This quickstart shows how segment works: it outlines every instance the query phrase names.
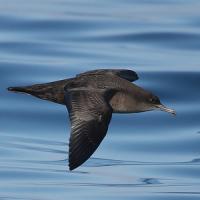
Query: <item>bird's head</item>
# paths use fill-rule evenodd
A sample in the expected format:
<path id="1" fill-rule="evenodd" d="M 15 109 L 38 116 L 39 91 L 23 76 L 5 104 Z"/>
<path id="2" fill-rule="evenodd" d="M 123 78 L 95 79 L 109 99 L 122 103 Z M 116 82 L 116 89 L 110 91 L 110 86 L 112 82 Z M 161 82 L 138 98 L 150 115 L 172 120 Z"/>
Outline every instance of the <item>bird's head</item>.
<path id="1" fill-rule="evenodd" d="M 160 100 L 159 97 L 158 97 L 155 95 L 151 93 L 146 93 L 146 95 L 144 96 L 146 96 L 145 100 L 146 108 L 148 108 L 150 110 L 157 110 L 155 109 L 170 113 L 174 115 L 176 115 L 176 114 L 175 110 L 174 110 L 163 105 Z"/>
<path id="2" fill-rule="evenodd" d="M 134 89 L 135 89 L 133 93 L 132 94 L 133 103 L 133 107 L 136 108 L 135 112 L 142 112 L 154 110 L 159 110 L 164 111 L 170 113 L 174 115 L 176 115 L 176 111 L 163 105 L 160 100 L 158 96 L 155 95 L 151 92 L 145 89 L 138 86 L 134 85 Z"/>

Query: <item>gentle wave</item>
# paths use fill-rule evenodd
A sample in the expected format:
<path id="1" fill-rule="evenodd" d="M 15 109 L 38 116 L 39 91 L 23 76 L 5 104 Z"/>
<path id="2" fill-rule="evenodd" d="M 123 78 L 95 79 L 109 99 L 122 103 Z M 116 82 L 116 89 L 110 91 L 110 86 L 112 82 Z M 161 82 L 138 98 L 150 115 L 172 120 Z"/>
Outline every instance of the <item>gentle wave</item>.
<path id="1" fill-rule="evenodd" d="M 179 32 L 181 33 L 175 32 L 149 32 L 145 33 L 140 32 L 142 33 L 126 33 L 128 34 L 120 33 L 119 35 L 93 36 L 92 35 L 86 38 L 88 42 L 92 41 L 96 42 L 100 42 L 111 43 L 109 42 L 118 43 L 128 43 L 130 46 L 130 42 L 135 44 L 139 43 L 147 45 L 156 46 L 166 48 L 176 49 L 183 50 L 199 50 L 200 48 L 200 34 L 194 33 L 187 33 Z M 85 38 L 82 39 L 85 40 Z"/>
<path id="2" fill-rule="evenodd" d="M 199 199 L 200 155 L 200 128 L 199 123 L 200 115 L 199 98 L 200 72 L 199 57 L 200 44 L 199 17 L 199 1 L 195 0 L 188 1 L 128 0 L 121 1 L 107 0 L 98 1 L 78 0 L 13 1 L 1 2 L 0 27 L 0 79 L 1 83 L 0 100 L 0 199 L 16 199 L 49 200 L 84 199 L 111 199 L 163 200 L 174 199 L 195 200 Z M 176 110 L 177 116 L 173 117 L 169 114 L 157 111 L 126 115 L 114 114 L 107 135 L 97 150 L 89 160 L 80 167 L 72 172 L 68 171 L 68 146 L 70 134 L 70 124 L 66 107 L 44 101 L 25 95 L 10 93 L 6 88 L 12 86 L 22 86 L 53 81 L 72 77 L 81 72 L 100 68 L 128 68 L 138 72 L 140 79 L 134 83 L 145 88 L 159 96 L 163 104 Z"/>

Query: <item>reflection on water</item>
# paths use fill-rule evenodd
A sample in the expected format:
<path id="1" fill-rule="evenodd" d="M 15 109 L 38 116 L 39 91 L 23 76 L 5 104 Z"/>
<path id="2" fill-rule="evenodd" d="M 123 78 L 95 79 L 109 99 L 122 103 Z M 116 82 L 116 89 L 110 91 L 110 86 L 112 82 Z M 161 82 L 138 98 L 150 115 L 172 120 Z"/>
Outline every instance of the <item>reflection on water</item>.
<path id="1" fill-rule="evenodd" d="M 8 0 L 1 2 L 0 13 L 0 79 L 1 83 L 0 102 L 0 199 L 16 199 L 52 200 L 56 198 L 65 200 L 70 198 L 79 199 L 105 199 L 170 200 L 195 200 L 200 198 L 200 128 L 199 124 L 200 114 L 199 98 L 200 72 L 199 60 L 200 42 L 199 10 L 200 2 L 196 0 L 187 1 L 127 0 L 123 1 L 53 0 L 40 1 Z M 27 95 L 20 95 L 7 92 L 6 88 L 10 86 L 47 82 L 70 77 L 76 74 L 90 69 L 103 68 L 113 68 L 113 66 L 119 68 L 129 68 L 137 71 L 140 78 L 136 83 L 158 95 L 164 104 L 175 109 L 177 113 L 176 117 L 158 111 L 136 114 L 121 115 L 117 114 L 113 115 L 107 136 L 91 159 L 72 173 L 68 169 L 68 142 L 70 127 L 66 107 L 37 99 Z"/>

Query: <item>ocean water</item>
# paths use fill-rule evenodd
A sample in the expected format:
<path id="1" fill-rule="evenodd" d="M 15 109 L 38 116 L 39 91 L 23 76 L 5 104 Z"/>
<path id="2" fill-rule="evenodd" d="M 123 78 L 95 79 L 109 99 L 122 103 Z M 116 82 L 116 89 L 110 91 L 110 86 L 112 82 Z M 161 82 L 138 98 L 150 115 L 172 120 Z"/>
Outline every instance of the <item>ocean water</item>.
<path id="1" fill-rule="evenodd" d="M 131 199 L 144 200 L 195 200 L 200 199 L 200 53 L 200 0 L 194 0 L 159 0 L 66 0 L 0 0 L 0 199 L 13 200 L 45 200 L 92 199 L 127 200 Z M 65 106 L 43 101 L 27 95 L 22 95 L 8 92 L 6 88 L 10 86 L 28 85 L 36 83 L 43 83 L 71 77 L 81 72 L 98 68 L 128 68 L 136 71 L 141 78 L 135 83 L 157 94 L 163 103 L 177 111 L 177 117 L 158 111 L 127 115 L 114 114 L 106 137 L 98 149 L 88 161 L 71 173 L 68 169 L 68 141 L 70 133 L 69 119 Z"/>

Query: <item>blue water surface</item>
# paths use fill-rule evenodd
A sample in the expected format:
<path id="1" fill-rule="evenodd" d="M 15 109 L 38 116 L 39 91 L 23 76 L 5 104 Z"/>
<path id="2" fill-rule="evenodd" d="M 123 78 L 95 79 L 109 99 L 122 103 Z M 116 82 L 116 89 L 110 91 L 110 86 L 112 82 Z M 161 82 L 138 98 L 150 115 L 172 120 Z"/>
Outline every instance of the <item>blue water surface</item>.
<path id="1" fill-rule="evenodd" d="M 78 199 L 99 200 L 103 199 L 116 200 L 195 200 L 200 199 L 200 53 L 200 0 L 194 0 L 101 0 L 0 0 L 0 199 L 13 200 L 59 200 Z M 135 114 L 122 115 L 114 114 L 107 135 L 98 149 L 89 160 L 80 167 L 72 172 L 68 171 L 68 141 L 70 133 L 69 121 L 66 107 L 25 95 L 21 95 L 9 92 L 5 89 L 10 86 L 28 85 L 36 83 L 42 83 L 71 77 L 78 73 L 96 68 L 127 68 L 137 71 L 140 79 L 135 83 L 150 90 L 160 97 L 162 102 L 177 111 L 177 117 L 157 111 Z"/>

